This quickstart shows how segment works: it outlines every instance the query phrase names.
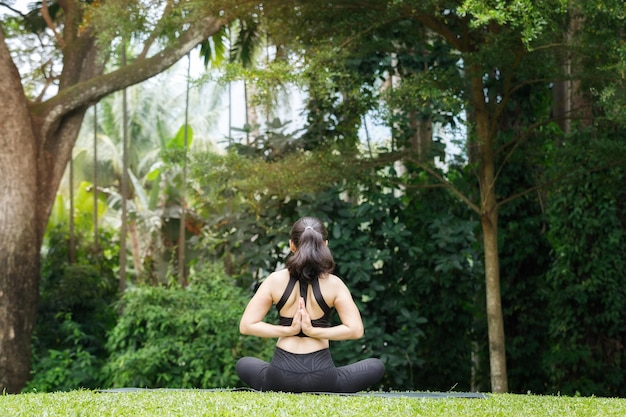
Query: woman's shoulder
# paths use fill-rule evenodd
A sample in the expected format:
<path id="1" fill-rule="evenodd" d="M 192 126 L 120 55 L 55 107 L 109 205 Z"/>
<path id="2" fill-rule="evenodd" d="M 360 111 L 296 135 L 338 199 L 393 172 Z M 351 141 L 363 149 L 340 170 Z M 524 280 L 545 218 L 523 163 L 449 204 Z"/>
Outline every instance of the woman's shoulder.
<path id="1" fill-rule="evenodd" d="M 322 279 L 320 281 L 322 288 L 326 287 L 327 288 L 331 288 L 334 290 L 343 290 L 348 288 L 342 279 L 336 275 L 332 274 L 328 274 Z"/>
<path id="2" fill-rule="evenodd" d="M 271 273 L 265 280 L 268 284 L 273 286 L 276 285 L 285 285 L 288 283 L 289 279 L 289 271 L 286 269 L 282 269 L 284 270 L 279 270 Z"/>
<path id="3" fill-rule="evenodd" d="M 287 286 L 289 281 L 289 275 L 288 270 L 284 270 L 276 271 L 267 276 L 263 281 L 259 290 L 263 289 L 263 293 L 272 299 L 274 303 L 282 296 L 282 293 Z"/>
<path id="4" fill-rule="evenodd" d="M 328 274 L 327 277 L 330 282 L 333 283 L 345 284 L 343 280 L 343 279 L 336 275 L 332 274 Z"/>

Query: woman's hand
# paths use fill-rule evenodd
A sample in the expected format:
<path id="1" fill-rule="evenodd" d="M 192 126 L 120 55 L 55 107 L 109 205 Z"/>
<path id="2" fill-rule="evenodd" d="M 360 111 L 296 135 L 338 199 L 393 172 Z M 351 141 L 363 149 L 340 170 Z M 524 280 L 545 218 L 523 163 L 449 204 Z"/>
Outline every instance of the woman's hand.
<path id="1" fill-rule="evenodd" d="M 301 333 L 301 313 L 299 307 L 296 311 L 291 326 L 286 326 L 265 322 L 264 318 L 272 306 L 276 298 L 280 293 L 277 292 L 273 297 L 272 290 L 276 286 L 284 287 L 284 280 L 280 275 L 285 273 L 281 271 L 277 273 L 273 273 L 263 282 L 249 302 L 241 318 L 239 327 L 241 334 L 267 338 L 277 338 L 293 336 Z"/>
<path id="2" fill-rule="evenodd" d="M 300 305 L 299 307 L 294 315 L 291 326 L 290 327 L 290 334 L 293 335 L 299 335 L 302 329 L 302 309 Z"/>
<path id="3" fill-rule="evenodd" d="M 298 311 L 301 318 L 301 328 L 302 332 L 308 336 L 312 337 L 313 335 L 311 333 L 314 329 L 311 322 L 311 319 L 306 309 L 305 303 L 303 298 L 301 296 L 299 303 L 299 307 Z"/>

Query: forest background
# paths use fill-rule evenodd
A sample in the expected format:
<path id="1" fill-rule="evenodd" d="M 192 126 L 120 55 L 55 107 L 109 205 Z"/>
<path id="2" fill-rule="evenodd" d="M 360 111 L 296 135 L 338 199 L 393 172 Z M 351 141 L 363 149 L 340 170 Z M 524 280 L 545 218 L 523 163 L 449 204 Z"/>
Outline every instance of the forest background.
<path id="1" fill-rule="evenodd" d="M 372 356 L 382 358 L 388 369 L 379 389 L 459 390 L 624 396 L 626 221 L 624 117 L 624 4 L 616 1 L 454 1 L 238 2 L 33 1 L 25 13 L 3 0 L 0 86 L 3 92 L 0 164 L 2 223 L 0 299 L 0 383 L 9 392 L 131 386 L 152 387 L 238 387 L 234 364 L 243 354 L 270 358 L 272 341 L 239 336 L 237 322 L 247 300 L 263 277 L 285 264 L 289 226 L 302 215 L 318 216 L 327 224 L 338 274 L 347 282 L 362 313 L 367 331 L 363 340 L 332 344 L 337 365 Z M 228 99 L 228 136 L 213 137 L 219 97 Z M 300 117 L 286 121 L 284 103 L 295 90 L 305 103 Z M 200 55 L 206 70 L 181 76 L 181 69 Z M 234 105 L 233 85 L 244 85 L 245 103 Z M 243 126 L 233 124 L 233 108 L 246 112 Z M 178 69 L 155 77 L 179 61 Z"/>

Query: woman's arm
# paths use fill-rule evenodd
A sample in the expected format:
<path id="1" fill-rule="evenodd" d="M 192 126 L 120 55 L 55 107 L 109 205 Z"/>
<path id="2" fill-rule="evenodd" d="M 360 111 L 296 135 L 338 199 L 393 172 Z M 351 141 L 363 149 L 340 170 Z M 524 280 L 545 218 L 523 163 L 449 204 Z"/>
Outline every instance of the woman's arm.
<path id="1" fill-rule="evenodd" d="M 305 309 L 303 300 L 301 300 L 299 312 L 300 312 L 302 324 L 302 331 L 308 336 L 320 339 L 337 340 L 343 340 L 358 339 L 362 337 L 364 333 L 364 329 L 360 313 L 348 289 L 342 281 L 338 279 L 339 283 L 339 290 L 334 302 L 334 306 L 338 313 L 342 324 L 327 328 L 312 326 L 310 317 Z"/>
<path id="2" fill-rule="evenodd" d="M 270 275 L 260 286 L 248 304 L 240 320 L 240 332 L 245 335 L 250 335 L 267 338 L 274 338 L 298 335 L 301 329 L 301 318 L 299 310 L 296 314 L 290 327 L 270 324 L 262 321 L 272 306 L 273 302 L 271 291 L 271 283 L 274 281 Z"/>

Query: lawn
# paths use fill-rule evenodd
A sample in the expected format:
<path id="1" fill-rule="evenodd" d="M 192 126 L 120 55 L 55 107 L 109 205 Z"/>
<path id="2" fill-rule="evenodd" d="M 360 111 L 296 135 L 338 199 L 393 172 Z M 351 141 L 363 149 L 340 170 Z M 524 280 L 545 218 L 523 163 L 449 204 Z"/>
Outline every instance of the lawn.
<path id="1" fill-rule="evenodd" d="M 0 416 L 44 416 L 48 417 L 63 416 L 227 416 L 391 416 L 507 416 L 626 416 L 626 399 L 617 399 L 590 397 L 541 396 L 505 394 L 490 395 L 485 398 L 423 398 L 297 394 L 188 390 L 145 390 L 133 392 L 115 393 L 81 391 L 11 395 L 0 395 Z"/>

